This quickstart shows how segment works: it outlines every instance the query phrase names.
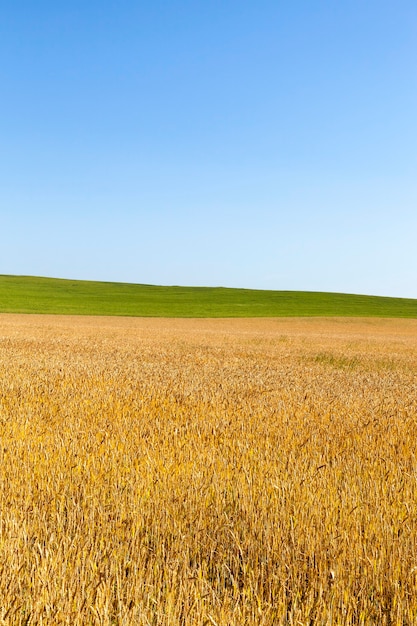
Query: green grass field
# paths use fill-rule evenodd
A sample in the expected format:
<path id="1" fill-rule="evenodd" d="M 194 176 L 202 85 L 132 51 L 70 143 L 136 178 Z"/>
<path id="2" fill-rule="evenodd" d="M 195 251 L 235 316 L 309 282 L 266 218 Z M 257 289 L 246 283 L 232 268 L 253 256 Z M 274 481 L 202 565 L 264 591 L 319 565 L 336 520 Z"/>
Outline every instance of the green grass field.
<path id="1" fill-rule="evenodd" d="M 169 287 L 135 284 L 68 280 L 62 279 L 0 275 L 0 313 L 29 313 L 161 317 L 295 317 L 328 316 L 380 317 L 417 318 L 417 300 L 412 299 L 314 292 L 273 291 L 202 287 Z"/>

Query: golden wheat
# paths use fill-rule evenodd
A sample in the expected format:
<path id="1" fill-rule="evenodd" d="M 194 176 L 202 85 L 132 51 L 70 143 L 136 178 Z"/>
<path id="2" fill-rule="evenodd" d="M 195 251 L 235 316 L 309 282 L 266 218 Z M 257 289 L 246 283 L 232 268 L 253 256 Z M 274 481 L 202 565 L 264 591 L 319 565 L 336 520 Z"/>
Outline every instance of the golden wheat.
<path id="1" fill-rule="evenodd" d="M 417 471 L 416 448 L 417 400 L 417 322 L 385 320 L 151 320 L 2 315 L 0 321 L 0 624 L 21 625 L 261 626 L 294 625 L 407 625 L 417 624 Z"/>

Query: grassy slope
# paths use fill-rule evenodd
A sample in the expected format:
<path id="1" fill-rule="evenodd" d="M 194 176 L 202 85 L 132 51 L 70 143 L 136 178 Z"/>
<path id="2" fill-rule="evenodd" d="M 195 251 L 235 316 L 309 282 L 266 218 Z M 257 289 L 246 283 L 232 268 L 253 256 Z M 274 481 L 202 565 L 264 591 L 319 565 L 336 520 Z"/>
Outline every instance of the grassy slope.
<path id="1" fill-rule="evenodd" d="M 270 317 L 293 316 L 348 316 L 417 318 L 417 300 L 410 299 L 312 292 L 296 292 L 194 287 L 166 287 L 120 283 L 111 283 L 44 278 L 0 275 L 0 312 L 141 316 L 152 317 Z"/>

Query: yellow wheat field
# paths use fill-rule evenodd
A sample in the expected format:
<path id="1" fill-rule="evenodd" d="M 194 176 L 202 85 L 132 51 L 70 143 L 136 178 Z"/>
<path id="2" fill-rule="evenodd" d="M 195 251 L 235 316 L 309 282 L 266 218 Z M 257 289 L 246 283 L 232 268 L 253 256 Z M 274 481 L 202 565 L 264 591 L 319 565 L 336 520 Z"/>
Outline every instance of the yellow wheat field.
<path id="1" fill-rule="evenodd" d="M 417 320 L 160 320 L 4 315 L 0 317 L 0 624 L 20 625 L 251 626 L 417 625 Z"/>

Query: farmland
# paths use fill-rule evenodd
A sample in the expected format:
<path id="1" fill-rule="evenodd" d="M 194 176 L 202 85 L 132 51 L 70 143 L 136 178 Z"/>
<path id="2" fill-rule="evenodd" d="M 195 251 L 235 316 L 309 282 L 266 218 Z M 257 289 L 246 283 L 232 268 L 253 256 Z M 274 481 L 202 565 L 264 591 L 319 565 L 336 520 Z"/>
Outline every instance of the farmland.
<path id="1" fill-rule="evenodd" d="M 417 624 L 417 320 L 407 319 L 169 319 L 1 314 L 0 319 L 0 623 L 10 625 L 123 625 L 156 626 L 403 625 Z"/>
<path id="2" fill-rule="evenodd" d="M 86 281 L 26 276 L 0 275 L 0 313 L 60 314 L 184 318 L 194 318 L 299 317 L 335 316 L 354 317 L 417 318 L 417 299 L 335 293 L 259 290 L 216 287 L 189 287 Z"/>

